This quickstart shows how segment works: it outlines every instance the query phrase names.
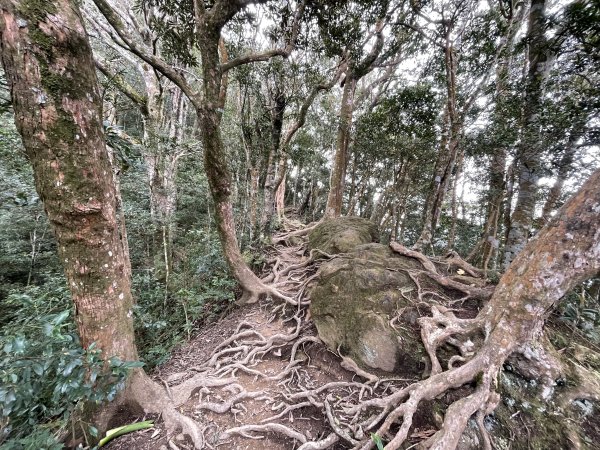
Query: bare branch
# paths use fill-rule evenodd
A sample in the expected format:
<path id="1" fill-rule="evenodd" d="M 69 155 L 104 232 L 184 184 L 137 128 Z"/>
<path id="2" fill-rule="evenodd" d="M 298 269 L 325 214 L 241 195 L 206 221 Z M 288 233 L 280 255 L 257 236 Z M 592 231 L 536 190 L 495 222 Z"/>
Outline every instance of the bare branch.
<path id="1" fill-rule="evenodd" d="M 147 97 L 143 94 L 139 92 L 124 79 L 121 74 L 110 70 L 105 64 L 105 63 L 95 58 L 95 64 L 97 68 L 107 79 L 113 85 L 122 93 L 138 106 L 144 115 L 148 114 L 147 107 Z"/>

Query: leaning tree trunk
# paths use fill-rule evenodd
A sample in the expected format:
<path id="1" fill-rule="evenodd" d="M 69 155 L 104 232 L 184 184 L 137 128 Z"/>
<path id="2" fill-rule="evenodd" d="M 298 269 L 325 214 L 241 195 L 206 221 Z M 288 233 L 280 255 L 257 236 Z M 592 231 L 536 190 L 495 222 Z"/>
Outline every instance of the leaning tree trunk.
<path id="1" fill-rule="evenodd" d="M 412 420 L 421 402 L 430 401 L 454 389 L 470 384 L 474 389 L 472 393 L 455 401 L 447 408 L 442 428 L 423 443 L 425 448 L 451 450 L 455 449 L 470 419 L 474 414 L 486 448 L 492 448 L 483 422 L 484 416 L 491 413 L 499 403 L 501 397 L 494 391 L 498 375 L 506 359 L 512 356 L 523 355 L 522 362 L 517 362 L 517 370 L 539 380 L 546 400 L 554 399 L 564 406 L 574 399 L 572 395 L 558 396 L 554 388 L 557 379 L 565 377 L 564 368 L 542 335 L 544 321 L 562 297 L 578 284 L 598 273 L 600 269 L 600 231 L 597 225 L 600 221 L 600 171 L 599 169 L 563 207 L 551 221 L 517 256 L 500 281 L 489 302 L 474 319 L 456 318 L 450 310 L 432 305 L 433 316 L 419 319 L 422 338 L 431 360 L 431 376 L 385 397 L 364 402 L 348 413 L 352 414 L 370 408 L 384 408 L 390 412 L 375 433 L 383 437 L 396 421 L 401 421 L 401 425 L 393 439 L 385 446 L 387 450 L 396 450 L 405 443 L 413 424 Z M 483 345 L 462 365 L 444 370 L 437 356 L 437 349 L 449 341 L 458 346 L 463 342 L 472 344 L 468 337 L 477 334 L 484 336 Z M 580 377 L 589 375 L 580 367 L 572 380 L 586 385 L 577 392 L 577 398 L 596 398 L 600 396 L 596 384 Z M 392 243 L 392 249 L 404 254 L 417 253 Z M 373 448 L 374 442 L 364 442 L 363 450 Z M 422 261 L 427 259 L 422 255 L 416 257 Z"/>
<path id="2" fill-rule="evenodd" d="M 222 109 L 219 106 L 222 98 L 221 87 L 222 74 L 220 69 L 218 48 L 220 36 L 220 30 L 210 26 L 204 26 L 199 34 L 199 45 L 202 57 L 202 67 L 204 79 L 204 87 L 205 101 L 197 109 L 204 149 L 204 165 L 215 208 L 215 218 L 219 235 L 225 258 L 232 273 L 244 291 L 240 303 L 248 303 L 256 301 L 261 294 L 267 294 L 278 295 L 277 291 L 263 284 L 247 265 L 240 251 L 236 235 L 233 208 L 231 200 L 232 186 L 232 176 L 228 166 L 228 158 L 222 142 L 220 127 Z"/>
<path id="3" fill-rule="evenodd" d="M 112 170 L 103 134 L 101 98 L 89 44 L 78 9 L 67 1 L 48 2 L 37 8 L 28 8 L 23 2 L 3 1 L 1 22 L 2 40 L 2 60 L 11 90 L 16 124 L 34 171 L 36 187 L 56 236 L 60 256 L 76 308 L 75 317 L 83 346 L 88 347 L 95 342 L 105 358 L 116 356 L 124 360 L 137 360 L 132 321 L 133 302 L 128 271 L 129 257 L 120 228 L 117 207 L 117 194 L 112 177 Z"/>
<path id="4" fill-rule="evenodd" d="M 545 28 L 545 19 L 544 14 L 545 0 L 533 0 L 530 11 L 528 29 L 529 50 L 528 54 L 529 66 L 525 90 L 522 138 L 517 152 L 518 168 L 518 193 L 516 205 L 511 217 L 511 227 L 509 231 L 504 254 L 504 266 L 507 267 L 528 241 L 533 225 L 541 167 L 540 128 L 539 118 L 542 106 L 543 85 L 547 75 L 550 63 L 546 40 L 544 36 Z"/>

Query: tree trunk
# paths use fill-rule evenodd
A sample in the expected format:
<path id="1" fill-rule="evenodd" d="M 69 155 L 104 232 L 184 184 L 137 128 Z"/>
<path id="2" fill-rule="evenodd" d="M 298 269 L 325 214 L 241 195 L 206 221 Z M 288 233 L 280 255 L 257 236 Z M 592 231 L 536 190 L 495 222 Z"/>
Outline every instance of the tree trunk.
<path id="1" fill-rule="evenodd" d="M 60 256 L 76 308 L 75 317 L 83 346 L 88 348 L 94 341 L 105 359 L 114 356 L 126 360 L 137 360 L 133 329 L 133 300 L 130 286 L 129 259 L 117 212 L 117 194 L 112 177 L 112 170 L 103 134 L 101 100 L 90 48 L 78 8 L 65 0 L 46 3 L 32 10 L 19 1 L 4 2 L 2 9 L 2 59 L 11 90 L 16 123 L 34 171 L 36 187 L 56 236 Z"/>
<path id="2" fill-rule="evenodd" d="M 285 211 L 285 203 L 286 181 L 286 173 L 283 174 L 283 179 L 280 183 L 275 193 L 275 208 L 277 216 L 278 221 L 280 222 L 284 219 Z"/>
<path id="3" fill-rule="evenodd" d="M 345 81 L 340 111 L 336 149 L 330 179 L 330 188 L 327 200 L 325 214 L 325 218 L 333 218 L 341 216 L 345 180 L 348 158 L 348 152 L 354 105 L 354 97 L 357 81 L 352 76 L 352 71 L 349 67 Z"/>
<path id="4" fill-rule="evenodd" d="M 421 233 L 413 248 L 420 250 L 431 244 L 442 209 L 446 193 L 455 167 L 459 143 L 459 139 L 462 132 L 462 121 L 457 110 L 456 87 L 456 76 L 457 64 L 455 51 L 449 40 L 450 30 L 447 29 L 446 42 L 444 49 L 444 55 L 446 78 L 446 89 L 447 93 L 446 110 L 444 118 L 444 128 L 442 132 L 442 138 L 429 193 L 425 204 L 423 226 Z"/>
<path id="5" fill-rule="evenodd" d="M 511 225 L 505 247 L 504 260 L 504 267 L 507 267 L 528 241 L 532 230 L 541 168 L 540 127 L 539 118 L 542 105 L 543 86 L 551 62 L 549 56 L 546 40 L 544 36 L 545 26 L 545 0 L 533 0 L 529 14 L 528 33 L 529 46 L 528 55 L 529 66 L 525 89 L 523 123 L 521 142 L 517 150 L 518 170 L 518 192 L 517 203 L 511 217 Z"/>
<path id="6" fill-rule="evenodd" d="M 219 65 L 218 46 L 221 32 L 213 26 L 203 26 L 199 33 L 199 45 L 202 57 L 203 84 L 205 97 L 204 103 L 197 108 L 197 112 L 204 148 L 204 165 L 215 208 L 215 219 L 225 259 L 232 273 L 243 289 L 242 303 L 255 301 L 259 295 L 265 292 L 265 287 L 247 265 L 240 251 L 237 240 L 233 210 L 231 199 L 232 189 L 232 176 L 228 166 L 228 158 L 223 146 L 220 129 L 221 115 L 220 103 L 221 93 L 221 71 Z"/>
<path id="7" fill-rule="evenodd" d="M 458 158 L 456 172 L 453 178 L 452 187 L 451 209 L 452 213 L 451 225 L 447 245 L 447 251 L 454 249 L 456 238 L 456 232 L 458 216 L 458 207 L 457 190 L 458 182 L 461 176 L 463 170 L 464 152 L 461 152 Z"/>
<path id="8" fill-rule="evenodd" d="M 542 210 L 542 214 L 538 224 L 541 227 L 545 226 L 551 218 L 551 213 L 555 211 L 561 196 L 564 183 L 571 174 L 573 169 L 573 162 L 577 148 L 577 142 L 585 123 L 581 121 L 572 128 L 566 147 L 560 160 L 555 182 L 552 186 Z"/>
<path id="9" fill-rule="evenodd" d="M 505 193 L 505 179 L 506 153 L 505 149 L 497 149 L 493 154 L 490 166 L 490 173 L 489 196 L 488 211 L 483 240 L 481 258 L 483 271 L 487 271 L 490 261 L 492 261 L 492 267 L 495 268 L 495 262 L 499 245 L 498 234 L 498 225 Z"/>
<path id="10" fill-rule="evenodd" d="M 277 170 L 280 165 L 279 157 L 284 115 L 286 106 L 286 98 L 283 92 L 283 81 L 281 76 L 277 73 L 275 83 L 275 91 L 273 95 L 273 104 L 271 107 L 271 141 L 267 169 L 267 175 L 265 185 L 264 204 L 263 208 L 262 229 L 264 236 L 269 236 L 272 230 L 274 214 L 276 209 L 276 192 L 282 184 L 278 178 L 281 174 Z"/>
<path id="11" fill-rule="evenodd" d="M 420 318 L 421 334 L 432 363 L 431 376 L 394 393 L 386 399 L 377 399 L 378 405 L 384 405 L 391 411 L 376 433 L 382 437 L 398 419 L 402 419 L 401 426 L 392 440 L 386 445 L 386 449 L 395 450 L 405 444 L 419 403 L 440 397 L 451 390 L 470 384 L 476 386 L 473 392 L 455 401 L 447 408 L 443 424 L 439 430 L 424 443 L 425 447 L 438 450 L 455 450 L 470 418 L 477 413 L 478 421 L 492 411 L 501 399 L 498 393 L 494 392 L 500 370 L 508 357 L 522 356 L 522 364 L 515 360 L 520 373 L 539 381 L 540 391 L 546 400 L 553 399 L 562 404 L 576 398 L 598 398 L 598 393 L 595 385 L 589 393 L 582 389 L 578 390 L 575 398 L 555 395 L 556 380 L 565 376 L 564 368 L 554 355 L 542 333 L 544 321 L 564 295 L 580 283 L 597 274 L 600 269 L 600 232 L 597 226 L 600 221 L 600 169 L 589 178 L 579 191 L 517 256 L 500 281 L 490 301 L 474 319 L 457 318 L 449 310 L 441 311 L 432 307 L 433 317 Z M 484 342 L 471 359 L 460 366 L 443 371 L 436 354 L 439 347 L 461 335 L 465 338 L 476 332 L 485 336 Z M 372 449 L 374 444 L 370 441 L 361 448 Z M 575 375 L 569 381 L 583 383 Z M 486 438 L 483 424 L 480 429 Z"/>
<path id="12" fill-rule="evenodd" d="M 446 44 L 444 48 L 444 57 L 446 77 L 446 88 L 447 94 L 441 142 L 430 188 L 425 204 L 423 218 L 423 227 L 420 235 L 413 248 L 417 250 L 422 250 L 427 246 L 431 245 L 439 217 L 441 213 L 445 197 L 456 158 L 456 152 L 458 148 L 458 135 L 461 130 L 457 114 L 456 99 L 456 56 L 453 48 L 449 41 L 449 29 L 446 33 Z"/>

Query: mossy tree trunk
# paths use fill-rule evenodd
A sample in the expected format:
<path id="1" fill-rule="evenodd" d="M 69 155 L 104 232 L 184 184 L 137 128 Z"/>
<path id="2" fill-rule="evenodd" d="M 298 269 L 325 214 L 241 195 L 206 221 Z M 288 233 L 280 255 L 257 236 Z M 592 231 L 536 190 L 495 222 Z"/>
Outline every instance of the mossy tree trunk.
<path id="1" fill-rule="evenodd" d="M 197 113 L 200 120 L 200 130 L 204 146 L 204 165 L 214 203 L 217 228 L 224 254 L 230 269 L 244 290 L 243 302 L 253 298 L 261 292 L 262 283 L 247 265 L 240 251 L 236 235 L 233 208 L 231 199 L 232 187 L 232 175 L 229 169 L 228 158 L 222 142 L 220 126 L 221 120 L 220 98 L 222 74 L 219 62 L 219 55 L 218 48 L 220 36 L 220 24 L 214 24 L 207 20 L 199 22 L 200 28 L 198 32 L 199 40 L 199 46 L 202 57 L 202 68 L 204 80 L 204 103 L 197 108 Z"/>
<path id="2" fill-rule="evenodd" d="M 540 117 L 543 88 L 552 60 L 544 34 L 545 30 L 545 0 L 533 0 L 530 10 L 528 28 L 528 61 L 529 65 L 523 101 L 523 125 L 520 145 L 517 150 L 518 172 L 518 189 L 517 202 L 511 217 L 511 223 L 504 251 L 504 267 L 508 267 L 516 255 L 520 252 L 527 242 L 532 232 L 537 196 L 539 190 L 538 183 L 542 171 L 541 162 L 540 133 Z"/>
<path id="3" fill-rule="evenodd" d="M 109 152 L 106 147 L 102 121 L 102 103 L 91 50 L 78 6 L 70 0 L 28 1 L 3 1 L 0 10 L 1 56 L 11 93 L 17 127 L 33 169 L 36 187 L 56 236 L 59 253 L 75 306 L 75 317 L 83 346 L 88 347 L 94 342 L 104 358 L 115 357 L 129 361 L 138 359 L 134 340 L 130 261 Z M 140 369 L 133 369 L 125 388 L 114 401 L 97 410 L 91 411 L 93 423 L 102 436 L 112 416 L 120 406 L 133 406 L 149 414 L 161 415 L 170 433 L 178 428 L 191 437 L 198 448 L 202 448 L 202 439 L 197 424 L 177 411 L 171 398 Z"/>
<path id="4" fill-rule="evenodd" d="M 215 208 L 215 217 L 224 255 L 232 273 L 240 284 L 244 292 L 241 303 L 255 301 L 261 294 L 282 295 L 273 288 L 262 283 L 250 269 L 241 254 L 236 235 L 232 201 L 233 179 L 228 164 L 228 159 L 221 136 L 220 124 L 227 91 L 227 72 L 233 68 L 258 61 L 265 61 L 277 56 L 287 57 L 293 50 L 305 4 L 301 2 L 298 6 L 294 15 L 289 39 L 283 48 L 241 56 L 231 60 L 219 61 L 219 53 L 227 60 L 225 47 L 221 39 L 221 30 L 233 17 L 248 4 L 244 1 L 217 1 L 209 7 L 202 2 L 193 2 L 196 42 L 201 56 L 203 77 L 201 91 L 196 90 L 196 86 L 191 84 L 172 66 L 158 56 L 147 51 L 130 32 L 126 24 L 106 0 L 94 0 L 95 4 L 126 46 L 132 53 L 161 73 L 181 89 L 195 109 L 198 118 L 199 130 L 204 146 L 204 166 Z"/>
<path id="5" fill-rule="evenodd" d="M 117 193 L 113 182 L 111 166 L 103 134 L 101 100 L 90 47 L 77 5 L 67 0 L 42 1 L 3 1 L 1 21 L 2 60 L 11 91 L 16 125 L 22 137 L 27 156 L 33 167 L 37 190 L 56 236 L 60 256 L 76 308 L 75 316 L 83 346 L 87 347 L 94 342 L 106 358 L 116 356 L 124 360 L 137 360 L 133 329 L 133 305 L 129 273 L 129 257 L 119 223 L 117 207 Z"/>

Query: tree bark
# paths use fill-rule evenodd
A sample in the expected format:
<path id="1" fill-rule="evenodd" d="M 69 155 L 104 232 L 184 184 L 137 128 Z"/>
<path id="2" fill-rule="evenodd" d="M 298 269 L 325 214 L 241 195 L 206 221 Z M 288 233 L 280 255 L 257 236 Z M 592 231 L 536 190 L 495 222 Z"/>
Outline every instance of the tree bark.
<path id="1" fill-rule="evenodd" d="M 207 20 L 200 20 L 198 26 L 199 46 L 202 57 L 202 69 L 204 80 L 204 103 L 197 106 L 197 111 L 204 148 L 204 165 L 215 208 L 215 219 L 224 255 L 231 271 L 240 284 L 244 292 L 241 302 L 244 303 L 256 300 L 258 295 L 263 293 L 263 285 L 258 278 L 247 265 L 240 251 L 236 235 L 233 209 L 231 200 L 232 186 L 232 177 L 229 167 L 227 155 L 222 142 L 220 126 L 221 118 L 220 106 L 222 73 L 220 68 L 218 48 L 220 36 L 220 27 L 211 23 Z"/>
<path id="2" fill-rule="evenodd" d="M 504 268 L 508 267 L 514 258 L 526 244 L 532 231 L 541 166 L 540 129 L 539 118 L 542 105 L 543 86 L 551 63 L 548 46 L 544 35 L 545 27 L 545 0 L 533 0 L 529 14 L 528 31 L 529 48 L 528 53 L 528 61 L 529 65 L 525 89 L 522 137 L 517 153 L 518 167 L 518 192 L 517 203 L 511 217 L 511 225 L 505 247 L 504 258 Z"/>
<path id="3" fill-rule="evenodd" d="M 442 211 L 444 201 L 455 166 L 458 152 L 460 136 L 462 132 L 462 119 L 457 111 L 456 86 L 456 74 L 457 66 L 455 50 L 449 41 L 449 29 L 446 36 L 446 43 L 444 47 L 444 56 L 446 76 L 446 85 L 447 97 L 443 131 L 439 151 L 429 192 L 425 202 L 422 232 L 412 248 L 420 251 L 432 244 L 433 237 Z"/>
<path id="4" fill-rule="evenodd" d="M 3 2 L 1 22 L 2 38 L 2 60 L 10 86 L 15 114 L 15 121 L 34 172 L 36 187 L 56 236 L 60 256 L 76 308 L 75 317 L 83 346 L 87 348 L 93 343 L 102 350 L 104 359 L 115 356 L 125 360 L 137 360 L 133 329 L 133 304 L 129 273 L 129 258 L 119 221 L 117 207 L 117 194 L 112 178 L 112 170 L 103 134 L 101 100 L 90 47 L 78 8 L 68 1 L 58 0 L 33 8 L 15 0 Z"/>
<path id="5" fill-rule="evenodd" d="M 276 191 L 282 183 L 277 180 L 278 175 L 279 157 L 285 109 L 287 104 L 285 96 L 283 92 L 283 80 L 281 74 L 275 74 L 275 88 L 272 95 L 271 116 L 271 142 L 267 167 L 267 174 L 265 186 L 262 222 L 262 231 L 265 236 L 269 236 L 272 230 L 274 214 L 276 209 Z"/>
<path id="6" fill-rule="evenodd" d="M 352 118 L 354 107 L 353 103 L 357 80 L 353 79 L 351 69 L 348 69 L 343 91 L 338 128 L 336 148 L 330 180 L 330 189 L 328 195 L 325 213 L 325 218 L 340 217 L 342 209 L 344 186 L 348 157 L 348 151 Z"/>
<path id="7" fill-rule="evenodd" d="M 573 126 L 570 133 L 569 138 L 558 165 L 558 170 L 556 175 L 556 179 L 550 190 L 547 198 L 542 210 L 542 214 L 538 223 L 540 227 L 546 226 L 551 217 L 551 215 L 556 209 L 561 196 L 564 184 L 567 179 L 571 174 L 573 170 L 573 164 L 577 148 L 577 142 L 585 125 L 585 121 L 580 121 Z"/>
<path id="8" fill-rule="evenodd" d="M 506 172 L 507 150 L 503 137 L 506 132 L 506 127 L 504 113 L 506 107 L 509 71 L 511 67 L 512 59 L 511 53 L 513 49 L 516 35 L 524 17 L 525 7 L 521 6 L 518 10 L 512 12 L 508 24 L 508 33 L 503 39 L 505 47 L 501 54 L 496 71 L 495 104 L 492 128 L 495 134 L 500 134 L 500 139 L 495 143 L 490 160 L 489 171 L 490 178 L 487 198 L 486 219 L 481 239 L 473 249 L 467 260 L 479 262 L 485 273 L 490 265 L 492 269 L 496 268 L 499 243 L 498 231 L 506 188 Z"/>
<path id="9" fill-rule="evenodd" d="M 388 397 L 393 403 L 393 408 L 376 433 L 381 436 L 388 431 L 393 423 L 402 418 L 401 426 L 393 439 L 388 442 L 385 449 L 396 450 L 406 441 L 417 407 L 421 402 L 438 398 L 446 392 L 476 381 L 476 387 L 473 393 L 454 402 L 447 408 L 443 424 L 439 430 L 424 443 L 427 448 L 442 450 L 455 449 L 470 417 L 477 413 L 481 416 L 494 410 L 501 398 L 494 390 L 499 372 L 508 357 L 522 355 L 525 362 L 516 369 L 538 379 L 546 397 L 553 398 L 557 378 L 565 376 L 562 365 L 553 355 L 542 333 L 544 321 L 562 297 L 580 283 L 597 274 L 600 269 L 600 231 L 597 225 L 600 221 L 600 170 L 598 170 L 564 206 L 552 220 L 517 256 L 500 281 L 490 301 L 479 313 L 475 319 L 462 319 L 432 307 L 433 316 L 419 319 L 422 337 L 432 361 L 432 373 L 428 379 L 414 383 Z M 436 356 L 436 350 L 452 336 L 469 334 L 481 331 L 485 337 L 484 343 L 472 358 L 459 367 L 443 371 Z M 598 392 L 579 392 L 577 398 L 584 397 L 597 398 Z M 390 407 L 390 401 L 377 399 L 378 404 Z M 369 449 L 375 446 L 369 441 L 362 448 Z M 556 397 L 562 404 L 566 399 Z"/>

